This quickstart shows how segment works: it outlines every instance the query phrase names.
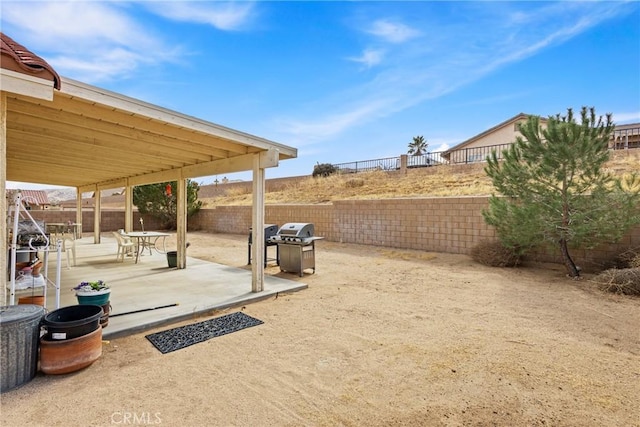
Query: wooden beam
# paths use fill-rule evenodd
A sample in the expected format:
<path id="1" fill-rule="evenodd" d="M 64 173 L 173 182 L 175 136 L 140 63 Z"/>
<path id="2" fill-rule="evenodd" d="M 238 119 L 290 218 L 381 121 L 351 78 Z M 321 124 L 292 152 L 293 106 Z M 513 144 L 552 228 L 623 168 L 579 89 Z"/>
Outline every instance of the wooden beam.
<path id="1" fill-rule="evenodd" d="M 101 230 L 100 224 L 101 216 L 101 192 L 97 185 L 95 186 L 94 193 L 94 244 L 99 244 L 101 241 L 101 234 L 100 236 Z"/>
<path id="2" fill-rule="evenodd" d="M 249 146 L 264 150 L 275 146 L 284 154 L 290 157 L 297 157 L 297 149 L 252 135 L 189 116 L 132 98 L 69 79 L 63 78 L 60 94 L 81 99 L 124 111 L 169 124 L 178 128 L 193 130 L 211 136 L 215 136 L 224 140 L 237 143 L 243 146 Z"/>
<path id="3" fill-rule="evenodd" d="M 50 80 L 34 77 L 23 73 L 19 73 L 5 68 L 0 68 L 0 87 L 4 93 L 18 94 L 34 98 L 52 101 L 54 94 L 53 82 Z M 6 105 L 7 97 L 3 98 L 3 105 Z"/>
<path id="4" fill-rule="evenodd" d="M 270 148 L 260 153 L 260 168 L 266 168 L 276 167 L 279 165 L 280 153 L 279 149 L 274 148 Z"/>
<path id="5" fill-rule="evenodd" d="M 125 185 L 125 231 L 129 232 L 133 231 L 133 187 L 130 183 L 129 179 L 127 179 Z"/>
<path id="6" fill-rule="evenodd" d="M 6 227 L 6 219 L 8 216 L 8 211 L 6 193 L 7 163 L 6 154 L 6 126 L 7 96 L 3 90 L 0 94 L 0 196 L 0 218 L 5 222 L 0 228 L 0 246 L 2 249 L 0 253 L 0 264 L 2 271 L 0 275 L 0 287 L 3 293 L 2 306 L 6 305 L 6 301 L 7 269 L 8 264 L 7 255 L 8 246 L 6 243 L 8 237 Z M 4 79 L 3 79 L 0 87 L 4 88 Z"/>
<path id="7" fill-rule="evenodd" d="M 101 172 L 108 171 L 111 176 L 114 174 L 126 174 L 132 170 L 139 170 L 140 173 L 147 171 L 145 167 L 149 167 L 149 163 L 145 163 L 141 158 L 136 161 L 135 152 L 128 157 L 122 154 L 116 156 L 111 153 L 102 152 L 101 149 L 91 150 L 87 147 L 83 149 L 76 149 L 73 147 L 64 147 L 57 150 L 50 145 L 51 139 L 49 142 L 49 147 L 33 140 L 21 140 L 21 147 L 28 147 L 32 152 L 26 160 L 23 152 L 13 149 L 8 156 L 9 159 L 18 162 L 22 161 L 41 162 L 49 167 L 64 166 L 64 167 L 89 169 L 90 172 L 92 168 L 87 168 L 87 164 L 95 164 L 96 159 L 101 159 L 99 170 Z M 168 161 L 166 162 L 152 164 L 158 169 L 165 169 L 183 165 L 172 163 Z M 75 153 L 71 157 L 70 153 Z"/>
<path id="8" fill-rule="evenodd" d="M 121 125 L 69 114 L 57 111 L 43 111 L 35 110 L 30 114 L 23 112 L 16 112 L 16 106 L 12 105 L 12 110 L 9 114 L 10 130 L 22 131 L 37 135 L 41 134 L 60 139 L 67 142 L 81 142 L 95 146 L 114 149 L 125 148 L 129 145 L 135 144 L 134 151 L 138 146 L 141 154 L 155 155 L 161 158 L 168 154 L 183 157 L 193 156 L 201 160 L 208 160 L 214 157 L 220 158 L 229 156 L 229 151 L 212 146 L 205 146 L 194 143 L 183 135 L 181 139 L 169 137 L 165 134 L 151 132 L 145 128 L 130 128 Z M 245 154 L 245 150 L 238 154 Z"/>
<path id="9" fill-rule="evenodd" d="M 177 242 L 177 268 L 182 269 L 186 268 L 186 246 L 187 224 L 187 179 L 181 177 L 177 182 L 177 193 L 176 210 L 177 216 L 176 220 L 177 228 L 177 234 L 176 238 Z"/>
<path id="10" fill-rule="evenodd" d="M 195 178 L 205 176 L 225 174 L 250 170 L 252 169 L 255 158 L 259 153 L 233 157 L 226 159 L 217 160 L 209 162 L 182 167 L 183 176 L 190 178 Z M 265 164 L 273 164 L 268 162 Z M 261 157 L 257 160 L 260 161 Z"/>
<path id="11" fill-rule="evenodd" d="M 260 166 L 261 154 L 255 154 L 253 160 L 253 183 L 252 230 L 252 243 L 251 247 L 252 251 L 252 292 L 262 292 L 264 289 L 264 269 L 265 255 L 264 251 L 265 245 L 264 228 L 265 174 L 265 169 Z"/>
<path id="12" fill-rule="evenodd" d="M 124 110 L 109 108 L 99 104 L 93 104 L 77 98 L 71 98 L 61 95 L 56 97 L 54 104 L 46 104 L 18 97 L 12 104 L 11 112 L 32 116 L 41 116 L 53 121 L 67 123 L 100 123 L 102 129 L 106 129 L 110 126 L 115 126 L 123 136 L 130 135 L 131 131 L 139 132 L 144 131 L 152 137 L 160 137 L 164 139 L 173 139 L 180 143 L 189 143 L 193 145 L 194 150 L 210 150 L 214 148 L 237 154 L 243 154 L 247 152 L 247 147 L 235 141 L 204 133 L 146 117 L 134 114 Z"/>
<path id="13" fill-rule="evenodd" d="M 174 169 L 172 170 L 162 171 L 139 176 L 131 177 L 129 179 L 130 184 L 136 186 L 144 185 L 162 182 L 171 181 L 178 181 L 181 177 L 181 173 L 180 169 Z"/>
<path id="14" fill-rule="evenodd" d="M 76 188 L 76 220 L 77 228 L 79 236 L 82 236 L 83 230 L 82 221 L 83 223 L 82 208 L 82 194 L 79 188 Z"/>

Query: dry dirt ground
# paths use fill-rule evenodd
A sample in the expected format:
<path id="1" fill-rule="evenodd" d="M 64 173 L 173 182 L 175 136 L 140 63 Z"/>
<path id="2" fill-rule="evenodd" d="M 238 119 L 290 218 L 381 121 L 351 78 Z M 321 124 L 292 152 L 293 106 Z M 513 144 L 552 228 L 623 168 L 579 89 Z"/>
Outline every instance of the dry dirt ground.
<path id="1" fill-rule="evenodd" d="M 588 280 L 569 281 L 560 266 L 533 266 L 517 269 L 500 269 L 481 266 L 465 256 L 322 242 L 317 243 L 317 273 L 300 278 L 271 266 L 266 272 L 307 283 L 308 289 L 226 312 L 241 310 L 265 323 L 163 355 L 146 340 L 143 333 L 104 343 L 102 357 L 85 370 L 62 376 L 39 376 L 20 388 L 2 395 L 0 424 L 4 426 L 102 426 L 125 425 L 214 426 L 640 426 L 640 299 L 601 294 Z M 189 255 L 242 268 L 246 262 L 246 236 L 191 233 Z"/>

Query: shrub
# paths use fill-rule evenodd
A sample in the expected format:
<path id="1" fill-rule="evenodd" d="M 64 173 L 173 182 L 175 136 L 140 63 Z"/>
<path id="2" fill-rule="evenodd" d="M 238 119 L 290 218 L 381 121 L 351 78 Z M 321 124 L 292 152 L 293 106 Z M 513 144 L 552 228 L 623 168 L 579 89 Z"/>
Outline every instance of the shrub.
<path id="1" fill-rule="evenodd" d="M 314 166 L 314 169 L 312 175 L 314 177 L 326 177 L 336 172 L 337 168 L 333 165 L 328 163 L 319 164 L 321 163 L 319 163 Z"/>
<path id="2" fill-rule="evenodd" d="M 592 282 L 596 283 L 599 288 L 604 291 L 618 294 L 640 296 L 640 268 L 627 268 L 623 269 L 608 269 L 593 278 Z"/>
<path id="3" fill-rule="evenodd" d="M 616 268 L 640 268 L 640 247 L 632 248 L 628 250 L 617 256 L 615 263 Z"/>
<path id="4" fill-rule="evenodd" d="M 482 241 L 471 249 L 471 255 L 472 259 L 481 264 L 494 267 L 517 267 L 521 262 L 521 257 L 514 249 L 506 247 L 498 241 Z"/>

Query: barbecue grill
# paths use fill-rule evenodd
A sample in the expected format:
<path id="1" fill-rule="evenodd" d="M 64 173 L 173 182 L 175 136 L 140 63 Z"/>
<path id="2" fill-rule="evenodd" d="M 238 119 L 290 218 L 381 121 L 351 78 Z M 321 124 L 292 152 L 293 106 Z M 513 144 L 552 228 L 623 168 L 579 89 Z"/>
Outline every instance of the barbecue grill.
<path id="1" fill-rule="evenodd" d="M 302 277 L 305 269 L 312 269 L 315 274 L 315 241 L 323 238 L 314 236 L 314 225 L 310 223 L 286 223 L 278 231 L 276 235 L 272 236 L 269 240 L 278 244 L 279 264 L 281 271 L 297 273 Z"/>
<path id="2" fill-rule="evenodd" d="M 264 266 L 266 267 L 268 261 L 276 261 L 276 265 L 280 264 L 279 263 L 279 249 L 280 248 L 276 247 L 276 258 L 267 258 L 267 252 L 268 246 L 276 246 L 277 242 L 272 241 L 271 238 L 277 234 L 278 230 L 278 226 L 274 224 L 264 224 L 264 237 L 265 241 L 264 248 Z M 249 228 L 248 245 L 248 265 L 251 265 L 252 229 L 253 228 Z"/>

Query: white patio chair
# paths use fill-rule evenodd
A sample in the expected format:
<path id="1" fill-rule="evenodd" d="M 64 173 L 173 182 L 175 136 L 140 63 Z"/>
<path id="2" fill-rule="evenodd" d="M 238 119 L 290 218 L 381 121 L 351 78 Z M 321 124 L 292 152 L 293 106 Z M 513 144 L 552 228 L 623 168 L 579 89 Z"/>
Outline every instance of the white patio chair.
<path id="1" fill-rule="evenodd" d="M 73 259 L 73 266 L 76 266 L 76 250 L 75 239 L 73 234 L 63 234 L 61 238 L 62 242 L 62 251 L 66 253 L 67 268 L 71 270 L 70 259 L 70 253 L 72 253 Z"/>
<path id="2" fill-rule="evenodd" d="M 113 234 L 118 244 L 118 248 L 116 260 L 121 260 L 124 262 L 125 255 L 132 255 L 135 244 L 130 238 L 124 235 L 119 232 L 114 231 Z"/>

